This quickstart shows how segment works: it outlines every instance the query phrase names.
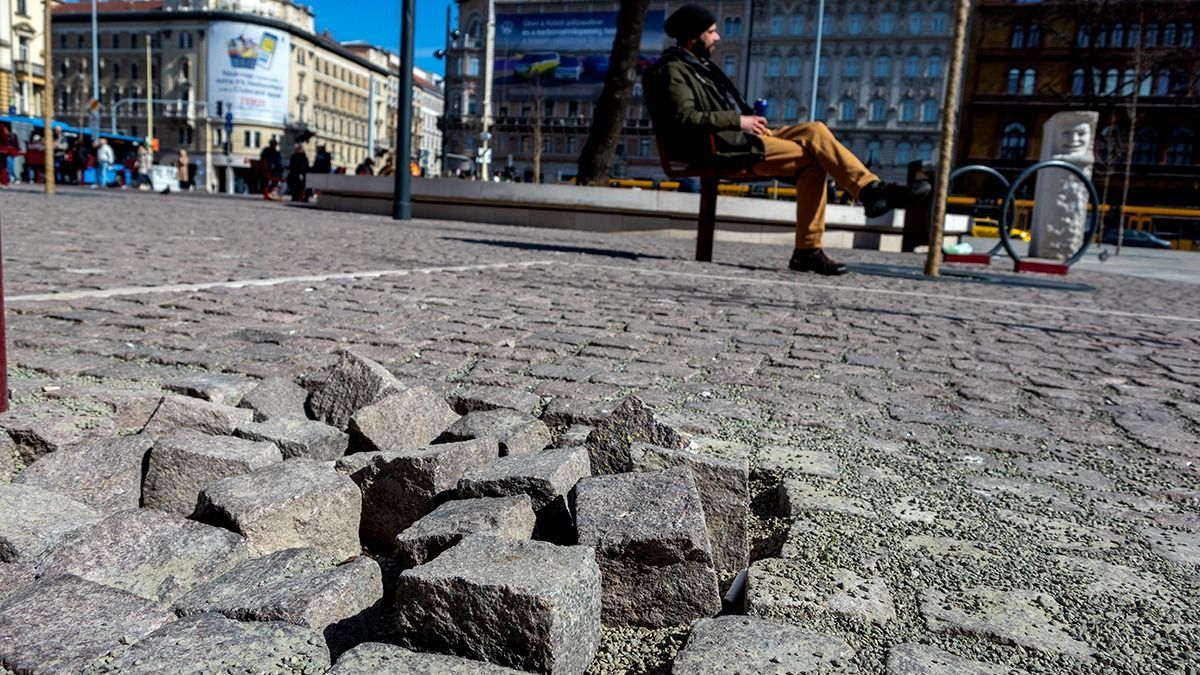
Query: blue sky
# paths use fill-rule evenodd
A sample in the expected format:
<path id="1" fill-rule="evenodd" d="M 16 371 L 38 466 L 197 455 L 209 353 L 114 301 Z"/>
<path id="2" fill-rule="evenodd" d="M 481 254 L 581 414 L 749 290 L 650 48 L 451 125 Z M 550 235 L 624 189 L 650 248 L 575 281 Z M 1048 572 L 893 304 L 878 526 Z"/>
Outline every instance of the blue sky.
<path id="1" fill-rule="evenodd" d="M 340 41 L 363 40 L 397 52 L 399 45 L 400 0 L 360 0 L 353 2 L 345 0 L 305 0 L 313 9 L 316 15 L 317 31 L 328 30 Z M 444 48 L 446 7 L 456 4 L 451 0 L 416 0 L 416 20 L 414 50 L 417 66 L 438 73 L 444 73 L 443 63 L 432 56 L 435 49 Z M 457 7 L 451 20 L 457 21 Z"/>

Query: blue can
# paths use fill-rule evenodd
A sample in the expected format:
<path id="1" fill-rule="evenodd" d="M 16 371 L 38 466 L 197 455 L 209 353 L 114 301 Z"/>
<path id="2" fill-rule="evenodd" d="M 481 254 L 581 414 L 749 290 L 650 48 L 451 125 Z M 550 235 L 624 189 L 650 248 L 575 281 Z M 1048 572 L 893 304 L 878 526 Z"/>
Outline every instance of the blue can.
<path id="1" fill-rule="evenodd" d="M 757 99 L 754 103 L 754 109 L 755 115 L 762 117 L 767 117 L 768 107 L 768 101 L 765 99 Z"/>

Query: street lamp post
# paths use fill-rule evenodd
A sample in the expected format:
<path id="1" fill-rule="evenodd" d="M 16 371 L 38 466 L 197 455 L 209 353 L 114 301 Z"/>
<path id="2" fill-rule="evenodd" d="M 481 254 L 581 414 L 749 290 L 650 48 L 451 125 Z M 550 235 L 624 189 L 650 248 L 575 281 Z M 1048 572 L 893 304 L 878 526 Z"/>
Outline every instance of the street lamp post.
<path id="1" fill-rule="evenodd" d="M 490 180 L 490 172 L 491 154 L 490 149 L 492 114 L 491 116 L 494 60 L 495 52 L 494 48 L 495 38 L 495 0 L 488 0 L 488 9 L 486 29 L 486 42 L 485 46 L 483 106 L 480 137 L 482 144 L 481 178 L 486 181 Z"/>
<path id="2" fill-rule="evenodd" d="M 819 0 L 818 5 L 816 32 L 814 51 L 814 60 L 812 89 L 810 107 L 810 122 L 815 122 L 818 118 L 816 109 L 817 105 L 819 84 L 819 76 L 821 60 L 821 52 L 823 39 L 825 4 L 825 0 Z"/>
<path id="3" fill-rule="evenodd" d="M 448 87 L 447 83 L 451 73 L 449 53 L 451 49 L 452 41 L 457 41 L 461 36 L 461 31 L 451 28 L 452 14 L 452 7 L 448 4 L 446 8 L 446 39 L 445 48 L 435 52 L 435 58 L 444 59 L 443 94 L 443 104 Z M 449 140 L 449 120 L 448 109 L 443 105 L 442 120 L 442 146 L 441 151 L 442 157 L 439 175 L 446 176 L 448 171 Z"/>
<path id="4" fill-rule="evenodd" d="M 411 180 L 412 102 L 414 51 L 415 0 L 403 0 L 402 5 L 399 58 L 399 86 L 397 111 L 396 146 L 393 204 L 393 218 L 397 220 L 411 220 Z"/>
<path id="5" fill-rule="evenodd" d="M 98 45 L 98 29 L 97 6 L 97 0 L 92 0 L 91 5 L 92 48 L 92 98 L 97 101 L 100 101 L 99 82 Z"/>
<path id="6" fill-rule="evenodd" d="M 52 2 L 44 2 L 44 52 L 43 57 L 44 67 L 43 112 L 44 129 L 43 140 L 44 146 L 43 181 L 45 194 L 52 196 L 55 192 L 54 156 L 56 146 L 53 129 L 53 95 L 52 38 L 51 24 L 52 20 Z"/>

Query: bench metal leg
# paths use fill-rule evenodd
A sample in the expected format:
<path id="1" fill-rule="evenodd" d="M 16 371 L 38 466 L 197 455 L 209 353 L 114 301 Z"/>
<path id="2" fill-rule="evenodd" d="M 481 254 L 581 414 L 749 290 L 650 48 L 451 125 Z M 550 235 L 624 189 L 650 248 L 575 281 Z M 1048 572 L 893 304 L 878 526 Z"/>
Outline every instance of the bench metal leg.
<path id="1" fill-rule="evenodd" d="M 696 261 L 711 262 L 712 256 L 716 217 L 716 206 L 719 180 L 715 177 L 705 177 L 701 179 L 700 206 L 698 222 Z"/>

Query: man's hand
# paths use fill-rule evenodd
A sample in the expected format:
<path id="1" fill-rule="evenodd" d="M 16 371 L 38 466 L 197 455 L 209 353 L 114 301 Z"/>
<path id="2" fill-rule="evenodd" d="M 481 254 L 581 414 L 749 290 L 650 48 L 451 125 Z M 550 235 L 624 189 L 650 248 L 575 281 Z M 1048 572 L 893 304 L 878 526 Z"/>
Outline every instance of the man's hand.
<path id="1" fill-rule="evenodd" d="M 740 119 L 740 126 L 741 130 L 747 133 L 755 135 L 760 135 L 767 130 L 767 121 L 765 117 L 750 115 L 743 115 Z"/>

